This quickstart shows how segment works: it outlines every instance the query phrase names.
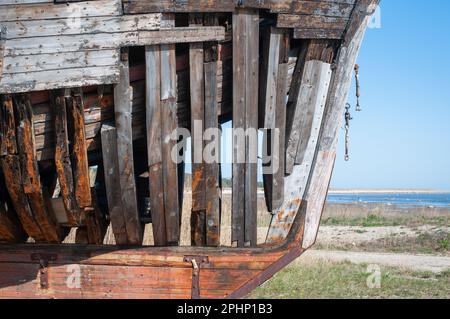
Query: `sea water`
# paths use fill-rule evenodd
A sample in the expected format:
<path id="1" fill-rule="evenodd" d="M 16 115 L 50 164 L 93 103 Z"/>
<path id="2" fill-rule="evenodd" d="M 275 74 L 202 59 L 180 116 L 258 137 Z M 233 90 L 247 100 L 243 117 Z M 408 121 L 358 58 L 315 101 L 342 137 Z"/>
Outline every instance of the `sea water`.
<path id="1" fill-rule="evenodd" d="M 330 193 L 327 200 L 330 204 L 353 204 L 357 203 L 366 204 L 379 204 L 392 205 L 404 207 L 423 207 L 450 208 L 450 193 L 376 193 Z"/>

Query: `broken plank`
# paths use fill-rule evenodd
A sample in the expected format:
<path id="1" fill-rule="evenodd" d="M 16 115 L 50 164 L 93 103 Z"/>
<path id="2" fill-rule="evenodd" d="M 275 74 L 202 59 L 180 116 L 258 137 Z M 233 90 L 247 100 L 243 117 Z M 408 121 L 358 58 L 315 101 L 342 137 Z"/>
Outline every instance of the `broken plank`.
<path id="1" fill-rule="evenodd" d="M 75 89 L 72 95 L 66 97 L 68 109 L 71 114 L 71 118 L 73 127 L 73 148 L 72 152 L 73 162 L 73 172 L 75 183 L 75 196 L 78 206 L 82 209 L 86 209 L 92 207 L 92 196 L 90 191 L 89 166 L 87 153 L 86 138 L 84 114 L 84 108 L 82 100 L 82 93 L 81 89 Z"/>
<path id="2" fill-rule="evenodd" d="M 92 245 L 102 245 L 103 243 L 107 228 L 106 221 L 99 207 L 98 206 L 96 193 L 95 186 L 97 180 L 98 166 L 89 167 L 89 175 L 90 185 L 92 196 L 92 207 L 85 210 L 85 222 L 86 226 L 88 243 Z"/>
<path id="3" fill-rule="evenodd" d="M 117 136 L 117 143 L 118 155 L 121 161 L 119 161 L 120 185 L 122 192 L 122 199 L 125 210 L 124 211 L 128 240 L 129 244 L 138 245 L 142 244 L 143 236 L 143 228 L 140 221 L 137 201 L 136 184 L 134 172 L 134 160 L 132 130 L 132 117 L 131 92 L 129 74 L 128 49 L 123 49 L 120 67 L 120 80 L 114 89 L 115 113 Z"/>
<path id="4" fill-rule="evenodd" d="M 37 242 L 42 243 L 46 242 L 46 239 L 37 221 L 37 219 L 29 204 L 27 196 L 24 191 L 23 186 L 21 182 L 22 178 L 19 157 L 15 155 L 8 155 L 0 159 L 0 160 L 4 174 L 6 187 L 8 190 L 13 206 L 26 233 Z"/>
<path id="5" fill-rule="evenodd" d="M 2 95 L 0 102 L 0 120 L 3 124 L 0 128 L 0 156 L 11 155 L 17 154 L 16 128 L 12 96 L 10 95 Z"/>
<path id="6" fill-rule="evenodd" d="M 55 164 L 59 183 L 68 221 L 71 225 L 79 225 L 81 216 L 75 193 L 75 188 L 71 161 L 70 157 L 68 133 L 67 112 L 65 97 L 64 91 L 51 96 L 51 104 L 53 105 L 55 137 L 56 141 L 55 150 Z"/>
<path id="7" fill-rule="evenodd" d="M 103 125 L 101 131 L 103 162 L 104 175 L 109 214 L 114 235 L 117 245 L 125 245 L 128 243 L 128 239 L 126 229 L 126 224 L 123 211 L 125 211 L 123 205 L 120 185 L 119 164 L 119 160 L 117 148 L 117 133 L 116 128 L 109 125 Z"/>
<path id="8" fill-rule="evenodd" d="M 23 94 L 14 96 L 13 100 L 16 114 L 18 120 L 17 131 L 18 146 L 21 169 L 23 187 L 31 209 L 34 213 L 47 242 L 54 243 L 59 243 L 62 239 L 63 232 L 56 220 L 54 213 L 44 197 L 37 160 L 35 154 L 34 136 L 31 103 L 28 95 Z"/>
<path id="9" fill-rule="evenodd" d="M 28 237 L 21 224 L 14 210 L 7 193 L 5 182 L 0 164 L 0 241 L 18 243 L 25 242 Z"/>

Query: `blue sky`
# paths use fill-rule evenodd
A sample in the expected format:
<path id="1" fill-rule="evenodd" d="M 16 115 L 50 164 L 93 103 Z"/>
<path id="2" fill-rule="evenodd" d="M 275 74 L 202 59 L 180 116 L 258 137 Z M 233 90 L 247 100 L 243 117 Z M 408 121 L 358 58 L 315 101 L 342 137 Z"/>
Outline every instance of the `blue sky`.
<path id="1" fill-rule="evenodd" d="M 353 112 L 354 119 L 351 124 L 350 162 L 344 162 L 344 143 L 343 129 L 338 150 L 338 156 L 331 187 L 336 188 L 404 188 L 450 190 L 450 40 L 450 1 L 446 0 L 418 1 L 404 0 L 381 0 L 381 28 L 368 30 L 359 58 L 361 87 L 362 92 L 361 103 L 364 110 L 361 114 Z M 223 177 L 231 178 L 231 165 L 223 165 Z M 354 111 L 355 100 L 354 82 L 349 99 Z M 224 148 L 231 152 L 231 143 L 225 143 Z"/>
<path id="2" fill-rule="evenodd" d="M 343 135 L 340 140 L 339 152 L 332 184 L 333 188 L 426 188 L 450 190 L 450 46 L 449 42 L 450 22 L 450 0 L 419 1 L 401 0 L 384 0 L 381 4 L 381 29 L 369 29 L 366 36 L 358 61 L 361 67 L 362 104 L 365 112 L 354 114 L 351 131 L 351 161 L 347 163 L 343 159 Z M 348 100 L 355 105 L 354 90 Z"/>

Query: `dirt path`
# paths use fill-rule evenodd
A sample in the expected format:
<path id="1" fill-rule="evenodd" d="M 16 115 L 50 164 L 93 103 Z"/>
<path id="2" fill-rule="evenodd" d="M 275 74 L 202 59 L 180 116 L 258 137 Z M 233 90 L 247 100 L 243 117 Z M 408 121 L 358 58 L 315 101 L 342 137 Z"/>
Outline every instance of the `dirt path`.
<path id="1" fill-rule="evenodd" d="M 450 270 L 450 257 L 423 255 L 395 254 L 391 253 L 356 252 L 340 251 L 309 250 L 303 257 L 296 261 L 299 265 L 304 262 L 315 261 L 320 259 L 335 262 L 341 262 L 348 261 L 357 264 L 375 264 L 396 267 L 404 268 L 421 271 L 429 271 L 437 273 Z"/>

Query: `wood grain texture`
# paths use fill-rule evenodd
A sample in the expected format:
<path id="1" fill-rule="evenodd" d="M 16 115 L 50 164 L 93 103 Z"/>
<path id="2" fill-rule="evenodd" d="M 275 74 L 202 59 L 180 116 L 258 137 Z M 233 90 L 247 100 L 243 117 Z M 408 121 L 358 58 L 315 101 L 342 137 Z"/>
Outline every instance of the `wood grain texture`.
<path id="1" fill-rule="evenodd" d="M 123 58 L 120 68 L 120 82 L 114 87 L 114 92 L 115 115 L 117 134 L 117 147 L 119 159 L 119 163 L 120 185 L 122 193 L 122 199 L 128 239 L 129 244 L 133 244 L 138 245 L 142 244 L 143 234 L 143 229 L 139 217 L 139 213 L 137 203 L 136 184 L 135 177 L 132 130 L 131 94 L 129 77 L 128 52 L 126 51 L 122 52 Z"/>

